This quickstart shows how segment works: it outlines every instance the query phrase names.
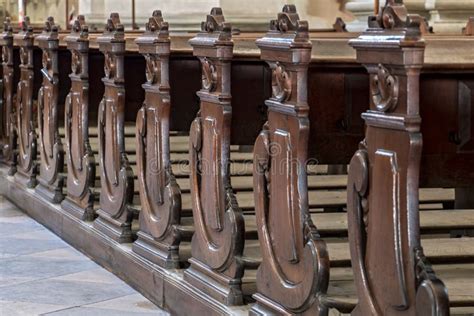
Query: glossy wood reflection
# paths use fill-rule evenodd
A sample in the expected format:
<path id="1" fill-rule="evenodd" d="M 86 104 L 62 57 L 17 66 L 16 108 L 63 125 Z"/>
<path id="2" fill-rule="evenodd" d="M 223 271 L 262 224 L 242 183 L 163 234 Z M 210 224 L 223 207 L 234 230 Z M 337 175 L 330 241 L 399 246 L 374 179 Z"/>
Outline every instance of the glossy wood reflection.
<path id="1" fill-rule="evenodd" d="M 37 183 L 38 166 L 36 161 L 37 157 L 37 135 L 35 130 L 37 122 L 34 108 L 35 106 L 33 98 L 34 90 L 34 85 L 33 45 L 34 40 L 33 29 L 30 25 L 29 18 L 27 16 L 22 23 L 20 31 L 14 35 L 14 44 L 20 48 L 20 80 L 18 84 L 16 96 L 16 123 L 18 134 L 18 163 L 17 172 L 15 176 L 18 182 L 30 188 L 36 187 Z"/>
<path id="2" fill-rule="evenodd" d="M 58 125 L 59 91 L 58 47 L 59 43 L 58 34 L 58 27 L 54 22 L 53 18 L 49 17 L 45 23 L 44 31 L 36 37 L 39 46 L 42 50 L 42 70 L 43 80 L 42 85 L 38 93 L 38 137 L 40 157 L 41 162 L 39 166 L 40 172 L 38 177 L 39 185 L 36 190 L 42 196 L 54 203 L 60 203 L 64 198 L 63 193 L 64 179 L 62 174 L 64 165 L 64 154 L 62 142 L 59 133 Z"/>
<path id="3" fill-rule="evenodd" d="M 101 184 L 100 195 L 100 208 L 97 212 L 99 217 L 94 223 L 97 228 L 112 238 L 120 242 L 132 242 L 132 233 L 131 226 L 133 215 L 133 211 L 130 207 L 132 203 L 134 187 L 132 170 L 125 152 L 124 132 L 125 99 L 124 76 L 124 55 L 125 51 L 124 28 L 117 13 L 112 13 L 108 21 L 104 32 L 98 39 L 100 50 L 105 56 L 104 68 L 105 76 L 102 80 L 105 86 L 104 96 L 99 107 L 98 122 L 100 177 Z"/>
<path id="4" fill-rule="evenodd" d="M 67 46 L 71 53 L 72 58 L 71 65 L 71 72 L 69 76 L 72 82 L 71 89 L 66 98 L 65 105 L 65 152 L 68 169 L 67 172 L 67 195 L 62 207 L 79 218 L 86 220 L 92 220 L 95 218 L 94 203 L 94 195 L 93 188 L 95 184 L 96 164 L 89 140 L 89 97 L 90 93 L 89 76 L 89 50 L 88 27 L 83 16 L 78 16 L 73 25 L 71 32 L 66 38 Z"/>

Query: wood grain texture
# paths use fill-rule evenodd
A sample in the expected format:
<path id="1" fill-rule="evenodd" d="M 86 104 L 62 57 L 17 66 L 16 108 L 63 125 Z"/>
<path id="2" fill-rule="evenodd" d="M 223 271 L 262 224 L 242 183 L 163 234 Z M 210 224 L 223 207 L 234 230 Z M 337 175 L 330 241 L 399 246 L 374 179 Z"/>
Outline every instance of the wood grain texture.
<path id="1" fill-rule="evenodd" d="M 419 76 L 423 61 L 424 45 L 417 20 L 410 17 L 402 1 L 387 1 L 378 16 L 369 18 L 369 29 L 350 43 L 357 50 L 357 60 L 365 66 L 370 76 L 370 109 L 363 114 L 366 126 L 365 138 L 350 163 L 348 183 L 348 231 L 358 302 L 352 315 L 449 315 L 449 301 L 445 286 L 435 275 L 424 254 L 420 243 L 418 206 L 419 202 L 418 191 L 422 141 L 420 130 L 419 101 Z"/>
<path id="2" fill-rule="evenodd" d="M 99 37 L 100 49 L 105 58 L 104 65 L 105 76 L 102 80 L 105 86 L 104 96 L 99 107 L 98 124 L 100 176 L 101 183 L 100 200 L 100 209 L 96 212 L 99 216 L 94 225 L 103 232 L 120 242 L 129 242 L 133 240 L 131 223 L 132 225 L 133 211 L 129 208 L 133 202 L 133 173 L 125 152 L 124 137 L 125 98 L 124 77 L 124 55 L 125 51 L 123 26 L 117 13 L 112 13 L 107 22 L 106 29 L 101 37 Z"/>
<path id="3" fill-rule="evenodd" d="M 146 58 L 146 82 L 143 86 L 145 93 L 145 100 L 137 116 L 136 146 L 137 162 L 138 188 L 140 193 L 141 209 L 139 217 L 140 223 L 140 229 L 137 240 L 133 243 L 133 250 L 155 263 L 167 268 L 180 268 L 179 247 L 181 239 L 179 228 L 181 207 L 181 196 L 179 187 L 171 170 L 170 155 L 169 122 L 171 109 L 169 79 L 169 43 L 168 23 L 164 21 L 160 11 L 155 11 L 147 24 L 145 33 L 136 40 L 141 54 Z"/>
<path id="4" fill-rule="evenodd" d="M 58 31 L 58 27 L 54 22 L 54 18 L 50 17 L 46 20 L 44 29 L 42 33 L 35 38 L 39 46 L 42 50 L 42 74 L 43 80 L 42 85 L 38 93 L 38 138 L 40 158 L 38 182 L 37 192 L 53 203 L 59 203 L 63 200 L 64 196 L 63 192 L 64 180 L 62 173 L 64 168 L 64 151 L 58 128 L 59 118 L 59 82 Z"/>
<path id="5" fill-rule="evenodd" d="M 34 37 L 32 28 L 29 24 L 29 18 L 26 17 L 22 24 L 21 29 L 18 33 L 14 35 L 14 45 L 19 46 L 20 52 L 20 79 L 18 83 L 16 98 L 16 123 L 18 134 L 18 170 L 15 176 L 18 181 L 29 188 L 34 188 L 37 184 L 38 167 L 36 163 L 37 149 L 37 135 L 35 131 L 36 119 L 34 107 L 34 78 L 33 43 Z"/>

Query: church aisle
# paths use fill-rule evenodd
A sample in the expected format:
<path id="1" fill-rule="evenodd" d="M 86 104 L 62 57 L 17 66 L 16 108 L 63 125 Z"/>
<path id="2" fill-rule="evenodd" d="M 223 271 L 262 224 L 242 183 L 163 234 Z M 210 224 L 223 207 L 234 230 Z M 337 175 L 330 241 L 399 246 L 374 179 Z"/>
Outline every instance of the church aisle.
<path id="1" fill-rule="evenodd" d="M 133 316 L 168 315 L 117 277 L 98 265 L 22 212 L 4 197 L 0 195 L 0 315 L 129 315 Z"/>

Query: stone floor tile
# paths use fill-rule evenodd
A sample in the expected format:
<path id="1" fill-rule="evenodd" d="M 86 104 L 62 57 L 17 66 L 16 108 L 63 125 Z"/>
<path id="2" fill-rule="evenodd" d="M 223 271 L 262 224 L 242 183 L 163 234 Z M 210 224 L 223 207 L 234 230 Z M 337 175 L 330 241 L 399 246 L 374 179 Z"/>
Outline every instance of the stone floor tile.
<path id="1" fill-rule="evenodd" d="M 67 308 L 67 306 L 56 305 L 50 304 L 43 304 L 23 302 L 14 301 L 10 301 L 0 300 L 0 315 L 11 316 L 27 316 L 38 315 L 55 311 L 60 310 Z"/>
<path id="2" fill-rule="evenodd" d="M 39 252 L 33 253 L 28 255 L 29 257 L 38 258 L 54 259 L 65 260 L 88 261 L 92 261 L 91 260 L 78 251 L 73 248 L 69 247 L 65 247 L 63 248 L 55 249 Z"/>
<path id="3" fill-rule="evenodd" d="M 47 315 L 98 315 L 131 316 L 168 315 L 117 277 L 95 263 L 19 210 L 11 203 L 0 195 L 0 316 Z"/>
<path id="4" fill-rule="evenodd" d="M 67 247 L 67 244 L 63 241 L 59 239 L 49 240 L 25 239 L 20 239 L 9 237 L 2 237 L 0 240 L 0 254 L 5 254 L 26 255 L 44 251 L 63 248 Z"/>
<path id="5" fill-rule="evenodd" d="M 94 282 L 106 284 L 119 284 L 124 282 L 118 278 L 118 277 L 104 269 L 100 267 L 95 269 L 69 274 L 51 278 L 53 280 L 78 281 L 90 282 Z"/>
<path id="6" fill-rule="evenodd" d="M 7 237 L 14 234 L 25 233 L 38 230 L 45 230 L 45 228 L 37 223 L 29 219 L 22 219 L 18 222 L 6 221 L 0 222 L 0 237 Z M 16 217 L 11 217 L 7 219 L 18 218 Z"/>
<path id="7" fill-rule="evenodd" d="M 137 294 L 133 294 L 109 300 L 96 303 L 92 304 L 84 305 L 84 307 L 91 307 L 103 309 L 113 309 L 115 310 L 144 313 L 151 313 L 162 312 L 162 310 L 152 303 L 146 298 L 140 294 L 136 293 Z"/>
<path id="8" fill-rule="evenodd" d="M 61 240 L 59 237 L 53 234 L 49 231 L 45 229 L 43 230 L 36 230 L 27 232 L 23 232 L 11 235 L 10 237 L 18 239 L 25 239 L 46 240 Z"/>
<path id="9" fill-rule="evenodd" d="M 26 214 L 22 212 L 16 208 L 11 206 L 4 206 L 0 205 L 0 215 L 2 218 L 15 217 L 26 217 Z"/>
<path id="10" fill-rule="evenodd" d="M 13 285 L 36 280 L 37 278 L 30 277 L 14 276 L 4 276 L 0 275 L 0 287 L 5 287 Z M 1 265 L 1 261 L 0 263 Z M 0 314 L 1 316 L 1 312 Z"/>
<path id="11" fill-rule="evenodd" d="M 151 316 L 149 315 L 165 316 L 170 315 L 163 311 L 155 311 L 152 313 L 135 312 L 127 311 L 122 311 L 111 309 L 105 309 L 86 307 L 78 307 L 59 311 L 45 314 L 43 315 L 66 316 Z"/>
<path id="12" fill-rule="evenodd" d="M 78 306 L 86 304 L 90 304 L 131 294 L 136 292 L 132 288 L 124 283 L 111 285 L 91 282 L 69 281 L 46 279 L 35 281 L 0 288 L 0 298 L 7 300 L 12 300 L 24 302 L 47 304 L 53 304 L 71 306 Z"/>
<path id="13" fill-rule="evenodd" d="M 15 277 L 29 277 L 37 279 L 47 278 L 64 275 L 97 268 L 99 266 L 90 260 L 65 260 L 49 258 L 41 258 L 26 256 L 17 256 L 17 257 L 6 259 L 2 259 L 0 262 L 0 278 Z"/>

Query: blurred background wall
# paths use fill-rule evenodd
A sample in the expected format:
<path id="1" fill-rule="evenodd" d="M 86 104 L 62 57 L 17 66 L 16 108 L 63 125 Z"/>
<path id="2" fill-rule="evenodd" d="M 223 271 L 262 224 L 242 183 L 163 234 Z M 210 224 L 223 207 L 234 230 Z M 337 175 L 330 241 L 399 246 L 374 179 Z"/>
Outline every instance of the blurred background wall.
<path id="1" fill-rule="evenodd" d="M 42 24 L 47 16 L 54 16 L 56 21 L 64 29 L 71 18 L 79 14 L 84 14 L 89 24 L 102 28 L 110 12 L 120 12 L 122 23 L 128 28 L 132 28 L 132 12 L 135 12 L 136 26 L 142 28 L 154 9 L 161 9 L 166 20 L 170 22 L 170 28 L 175 31 L 197 30 L 206 13 L 214 6 L 222 7 L 227 20 L 243 31 L 261 31 L 267 29 L 269 20 L 275 17 L 276 12 L 280 11 L 284 3 L 291 3 L 296 5 L 301 18 L 308 20 L 311 29 L 324 29 L 331 28 L 337 17 L 341 17 L 347 24 L 348 31 L 360 31 L 366 28 L 368 16 L 374 12 L 374 0 L 199 0 L 55 0 L 0 0 L 0 22 L 7 16 L 11 16 L 13 21 L 17 21 L 21 15 L 19 8 L 23 5 L 26 13 L 34 24 Z M 404 0 L 411 13 L 416 13 L 425 17 L 436 33 L 460 33 L 469 16 L 474 16 L 474 0 Z M 385 0 L 380 0 L 382 5 Z"/>

